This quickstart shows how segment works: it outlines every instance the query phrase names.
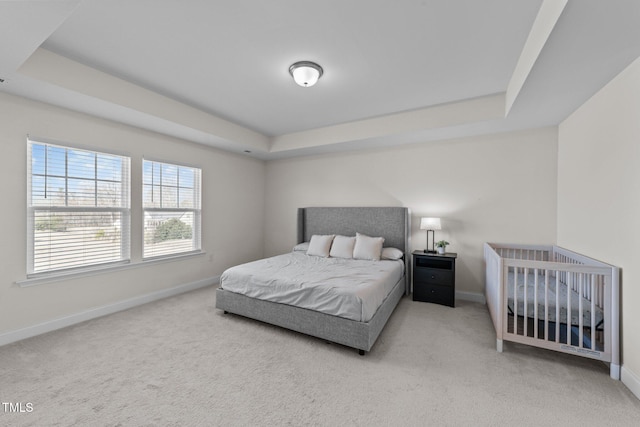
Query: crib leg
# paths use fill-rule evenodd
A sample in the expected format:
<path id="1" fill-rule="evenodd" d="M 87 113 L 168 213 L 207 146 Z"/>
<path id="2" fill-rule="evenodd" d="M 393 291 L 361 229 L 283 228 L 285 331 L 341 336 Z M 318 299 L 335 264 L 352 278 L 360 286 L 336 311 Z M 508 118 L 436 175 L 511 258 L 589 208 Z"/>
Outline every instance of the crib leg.
<path id="1" fill-rule="evenodd" d="M 499 339 L 497 339 L 496 342 L 496 348 L 497 352 L 503 353 L 503 340 Z"/>
<path id="2" fill-rule="evenodd" d="M 611 363 L 610 366 L 610 376 L 611 378 L 616 380 L 620 380 L 620 365 L 618 365 Z"/>

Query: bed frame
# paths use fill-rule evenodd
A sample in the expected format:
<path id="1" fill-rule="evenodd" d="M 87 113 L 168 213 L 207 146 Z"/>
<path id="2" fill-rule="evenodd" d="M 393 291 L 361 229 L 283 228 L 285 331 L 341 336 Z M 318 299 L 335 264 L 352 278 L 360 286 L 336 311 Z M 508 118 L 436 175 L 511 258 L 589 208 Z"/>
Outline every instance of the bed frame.
<path id="1" fill-rule="evenodd" d="M 599 360 L 610 364 L 610 377 L 620 380 L 619 331 L 619 268 L 556 246 L 497 244 L 485 243 L 484 248 L 486 275 L 485 297 L 497 335 L 497 351 L 502 353 L 504 340 L 530 345 Z M 550 301 L 546 291 L 553 282 L 566 287 L 566 302 L 556 293 L 555 301 Z M 562 307 L 571 307 L 571 301 L 578 302 L 576 320 L 572 321 L 571 310 L 562 318 L 561 313 Z M 536 302 L 531 310 L 526 300 L 529 296 Z M 601 311 L 603 315 L 601 322 L 596 321 L 596 311 Z M 519 302 L 517 289 L 520 285 L 524 293 Z M 548 316 L 555 309 L 555 316 Z M 545 289 L 541 293 L 537 289 Z"/>
<path id="2" fill-rule="evenodd" d="M 298 209 L 297 226 L 298 233 L 297 243 L 308 242 L 313 234 L 327 234 L 354 235 L 358 232 L 372 236 L 381 236 L 385 238 L 384 247 L 395 247 L 404 251 L 405 274 L 396 284 L 369 322 L 361 322 L 330 315 L 307 309 L 253 298 L 227 291 L 221 288 L 216 289 L 216 307 L 225 311 L 268 323 L 358 349 L 361 356 L 370 350 L 403 295 L 410 293 L 410 213 L 408 208 L 398 207 L 310 207 Z"/>

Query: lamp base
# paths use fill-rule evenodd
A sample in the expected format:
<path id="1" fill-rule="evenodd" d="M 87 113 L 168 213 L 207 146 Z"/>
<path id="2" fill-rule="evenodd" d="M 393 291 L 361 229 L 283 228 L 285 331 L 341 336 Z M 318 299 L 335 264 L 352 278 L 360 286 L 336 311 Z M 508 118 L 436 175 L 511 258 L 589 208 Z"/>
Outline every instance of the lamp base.
<path id="1" fill-rule="evenodd" d="M 436 253 L 436 251 L 434 247 L 435 245 L 435 231 L 433 230 L 427 230 L 427 234 L 426 249 L 423 251 L 426 253 Z M 429 245 L 429 233 L 433 234 L 432 235 L 431 241 L 431 245 Z"/>

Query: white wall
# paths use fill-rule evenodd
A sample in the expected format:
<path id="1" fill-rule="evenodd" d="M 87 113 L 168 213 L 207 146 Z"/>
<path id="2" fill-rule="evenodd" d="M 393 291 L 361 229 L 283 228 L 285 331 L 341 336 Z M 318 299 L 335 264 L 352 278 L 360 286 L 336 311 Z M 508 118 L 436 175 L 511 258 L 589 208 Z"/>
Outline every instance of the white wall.
<path id="1" fill-rule="evenodd" d="M 640 302 L 640 82 L 640 59 L 638 59 L 562 123 L 559 128 L 558 187 L 558 244 L 622 268 L 622 379 L 640 399 L 640 311 L 637 306 Z"/>
<path id="2" fill-rule="evenodd" d="M 0 148 L 0 181 L 3 207 L 0 211 L 2 234 L 0 242 L 0 334 L 28 327 L 87 310 L 188 283 L 197 282 L 220 275 L 226 267 L 261 257 L 264 237 L 262 224 L 254 220 L 264 215 L 264 162 L 202 146 L 6 94 L 0 92 Z M 132 261 L 139 264 L 141 257 L 142 229 L 135 224 L 142 224 L 141 199 L 141 164 L 143 156 L 201 167 L 203 187 L 202 245 L 207 254 L 181 260 L 28 287 L 20 287 L 14 282 L 26 279 L 26 224 L 27 134 L 91 147 L 100 150 L 129 153 L 132 160 Z"/>
<path id="3" fill-rule="evenodd" d="M 546 128 L 537 130 L 425 143 L 389 149 L 373 150 L 272 161 L 267 164 L 265 235 L 265 255 L 272 255 L 289 251 L 296 242 L 296 208 L 308 206 L 405 206 L 412 210 L 412 245 L 414 249 L 425 249 L 426 233 L 418 229 L 421 216 L 442 216 L 443 231 L 436 231 L 436 240 L 445 239 L 452 243 L 447 250 L 460 254 L 457 264 L 457 291 L 483 293 L 482 243 L 486 241 L 554 244 L 556 236 L 556 198 L 557 128 Z"/>

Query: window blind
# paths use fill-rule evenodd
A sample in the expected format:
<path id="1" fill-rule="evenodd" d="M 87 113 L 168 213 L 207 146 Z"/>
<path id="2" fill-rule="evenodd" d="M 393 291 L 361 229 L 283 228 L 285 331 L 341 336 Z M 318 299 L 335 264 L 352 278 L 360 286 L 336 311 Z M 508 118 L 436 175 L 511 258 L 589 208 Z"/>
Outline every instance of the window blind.
<path id="1" fill-rule="evenodd" d="M 143 196 L 144 228 L 143 259 L 201 251 L 201 170 L 197 168 L 147 160 L 143 160 Z"/>
<path id="2" fill-rule="evenodd" d="M 130 194 L 130 161 L 128 157 L 53 144 L 28 139 L 28 274 L 34 274 L 81 268 L 128 261 L 130 256 Z"/>

